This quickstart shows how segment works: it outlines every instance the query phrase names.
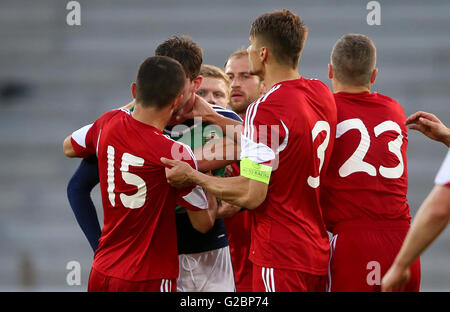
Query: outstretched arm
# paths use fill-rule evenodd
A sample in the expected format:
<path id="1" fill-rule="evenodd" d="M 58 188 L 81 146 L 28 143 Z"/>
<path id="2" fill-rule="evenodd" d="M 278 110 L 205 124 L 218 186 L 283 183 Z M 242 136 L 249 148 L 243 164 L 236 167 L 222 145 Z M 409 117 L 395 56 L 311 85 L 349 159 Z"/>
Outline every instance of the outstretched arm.
<path id="1" fill-rule="evenodd" d="M 420 208 L 416 215 L 413 223 L 397 256 L 392 266 L 385 275 L 382 280 L 382 291 L 399 291 L 403 290 L 410 277 L 409 269 L 411 265 L 420 255 L 439 235 L 446 227 L 450 219 L 450 187 L 440 185 L 436 185 L 433 189 Z"/>
<path id="2" fill-rule="evenodd" d="M 420 111 L 413 114 L 407 118 L 406 123 L 409 129 L 413 129 L 421 132 L 428 137 L 432 139 L 443 143 L 450 148 L 450 130 L 433 114 L 421 111 Z"/>
<path id="3" fill-rule="evenodd" d="M 176 187 L 183 187 L 187 185 L 197 184 L 202 187 L 207 191 L 219 198 L 237 206 L 253 209 L 257 208 L 266 198 L 268 187 L 268 183 L 266 183 L 241 176 L 235 177 L 225 178 L 210 176 L 204 174 L 193 169 L 186 163 L 179 161 L 162 158 L 162 162 L 173 168 L 166 168 L 166 176 L 170 184 Z"/>

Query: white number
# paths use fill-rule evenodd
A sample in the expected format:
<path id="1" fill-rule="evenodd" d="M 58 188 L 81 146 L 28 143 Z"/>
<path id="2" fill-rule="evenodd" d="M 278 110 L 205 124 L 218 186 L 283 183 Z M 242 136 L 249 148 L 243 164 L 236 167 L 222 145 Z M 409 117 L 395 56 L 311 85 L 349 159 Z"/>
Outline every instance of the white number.
<path id="1" fill-rule="evenodd" d="M 129 166 L 142 167 L 144 164 L 144 159 L 128 153 L 123 153 L 122 158 L 120 171 L 121 171 L 123 179 L 127 184 L 137 186 L 137 192 L 132 195 L 120 194 L 120 199 L 124 207 L 133 209 L 140 208 L 144 205 L 146 197 L 147 190 L 145 182 L 143 179 L 135 174 L 129 172 Z M 107 178 L 108 186 L 108 194 L 111 205 L 115 207 L 115 195 L 114 190 L 115 186 L 114 179 L 114 163 L 115 151 L 114 147 L 108 146 L 107 150 L 108 160 Z"/>
<path id="2" fill-rule="evenodd" d="M 361 140 L 356 150 L 352 155 L 339 169 L 339 175 L 344 178 L 353 173 L 360 172 L 365 172 L 371 176 L 376 176 L 377 172 L 376 168 L 363 160 L 367 153 L 370 147 L 370 137 L 367 129 L 363 122 L 359 119 L 349 119 L 342 122 L 337 125 L 336 138 L 338 138 L 348 131 L 356 128 L 361 133 Z M 392 168 L 381 166 L 380 165 L 379 172 L 381 176 L 392 179 L 399 178 L 403 175 L 404 169 L 404 163 L 401 151 L 401 147 L 403 143 L 403 138 L 400 126 L 396 123 L 392 121 L 385 121 L 374 128 L 375 137 L 379 137 L 383 133 L 387 131 L 396 131 L 399 135 L 395 140 L 388 143 L 388 147 L 389 151 L 396 155 L 399 161 L 397 166 Z"/>
<path id="3" fill-rule="evenodd" d="M 317 156 L 320 160 L 319 171 L 319 175 L 316 177 L 309 176 L 307 180 L 309 186 L 313 188 L 317 188 L 320 184 L 320 173 L 322 169 L 324 162 L 325 155 L 325 151 L 328 146 L 330 137 L 330 126 L 328 122 L 324 121 L 318 121 L 315 125 L 312 131 L 312 141 L 314 142 L 320 132 L 325 131 L 326 133 L 326 138 L 322 143 L 317 149 Z"/>
<path id="4" fill-rule="evenodd" d="M 400 178 L 403 174 L 404 170 L 404 165 L 401 151 L 401 147 L 403 143 L 403 136 L 399 125 L 392 121 L 385 121 L 374 128 L 375 136 L 378 137 L 381 133 L 392 130 L 400 134 L 395 140 L 388 143 L 388 147 L 389 151 L 396 155 L 399 160 L 399 164 L 395 167 L 391 168 L 380 166 L 379 170 L 381 175 L 384 177 L 392 179 Z"/>
<path id="5" fill-rule="evenodd" d="M 372 165 L 368 163 L 363 161 L 364 158 L 369 149 L 370 143 L 370 137 L 368 133 L 367 129 L 363 123 L 360 119 L 350 119 L 342 122 L 337 125 L 336 138 L 338 138 L 348 131 L 353 129 L 357 129 L 361 135 L 361 139 L 360 143 L 355 151 L 351 157 L 340 167 L 339 172 L 340 177 L 346 177 L 351 174 L 357 172 L 365 172 L 372 176 L 376 176 L 376 168 Z"/>
<path id="6" fill-rule="evenodd" d="M 107 149 L 107 164 L 108 162 L 107 171 L 107 181 L 108 187 L 107 189 L 110 202 L 113 207 L 115 206 L 115 195 L 114 190 L 115 186 L 114 181 L 114 164 L 115 150 L 112 146 L 108 146 Z"/>

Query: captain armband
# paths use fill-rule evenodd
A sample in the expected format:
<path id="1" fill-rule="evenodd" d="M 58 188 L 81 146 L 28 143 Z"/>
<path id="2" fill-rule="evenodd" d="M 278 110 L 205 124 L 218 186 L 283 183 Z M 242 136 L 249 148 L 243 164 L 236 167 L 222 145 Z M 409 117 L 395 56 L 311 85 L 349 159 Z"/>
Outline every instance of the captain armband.
<path id="1" fill-rule="evenodd" d="M 240 175 L 247 178 L 265 183 L 265 184 L 269 184 L 271 174 L 272 170 L 272 167 L 267 165 L 257 163 L 253 161 L 248 158 L 245 158 L 240 161 Z"/>

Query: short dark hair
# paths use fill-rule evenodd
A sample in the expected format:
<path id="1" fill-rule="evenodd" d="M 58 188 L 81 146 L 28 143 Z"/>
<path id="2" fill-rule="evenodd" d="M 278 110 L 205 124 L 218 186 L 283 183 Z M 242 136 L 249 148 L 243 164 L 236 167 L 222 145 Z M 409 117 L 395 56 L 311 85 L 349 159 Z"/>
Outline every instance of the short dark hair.
<path id="1" fill-rule="evenodd" d="M 183 67 L 186 74 L 191 80 L 195 79 L 199 74 L 201 65 L 203 60 L 201 55 L 203 55 L 202 50 L 190 37 L 186 36 L 173 36 L 162 43 L 157 47 L 155 51 L 155 55 L 160 56 L 167 56 L 171 57 L 180 62 Z"/>
<path id="2" fill-rule="evenodd" d="M 299 59 L 304 46 L 308 31 L 302 20 L 297 15 L 286 9 L 270 13 L 266 13 L 259 16 L 252 24 L 250 32 L 250 36 L 254 38 L 258 37 L 262 39 L 265 43 L 269 45 L 276 61 L 281 64 L 285 64 L 293 68 L 297 68 Z"/>
<path id="3" fill-rule="evenodd" d="M 163 56 L 154 56 L 146 59 L 140 66 L 136 80 L 136 101 L 145 107 L 155 107 L 160 109 L 171 103 L 176 97 L 180 95 L 183 90 L 186 80 L 186 76 L 182 66 L 179 62 L 169 57 Z"/>
<path id="4" fill-rule="evenodd" d="M 371 76 L 376 64 L 376 49 L 374 44 L 367 36 L 360 34 L 348 34 L 341 37 L 334 46 L 331 55 L 331 63 L 333 67 L 333 74 L 337 80 L 345 84 L 356 86 L 361 86 L 370 83 Z"/>

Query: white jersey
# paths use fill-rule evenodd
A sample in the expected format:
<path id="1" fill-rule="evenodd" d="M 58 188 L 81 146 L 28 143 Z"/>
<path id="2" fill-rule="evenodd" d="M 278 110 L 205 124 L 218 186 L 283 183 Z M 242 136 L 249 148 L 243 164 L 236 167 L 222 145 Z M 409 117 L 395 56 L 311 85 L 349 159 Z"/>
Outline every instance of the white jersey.
<path id="1" fill-rule="evenodd" d="M 450 149 L 446 157 L 443 162 L 436 176 L 435 180 L 435 184 L 440 185 L 450 186 Z"/>

